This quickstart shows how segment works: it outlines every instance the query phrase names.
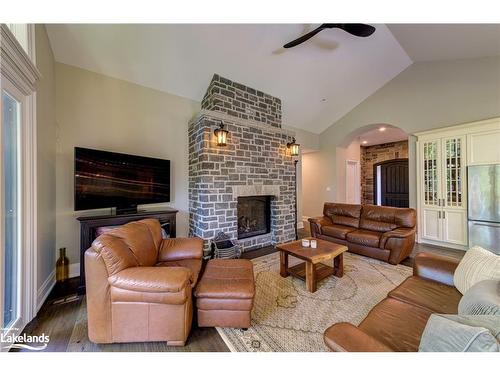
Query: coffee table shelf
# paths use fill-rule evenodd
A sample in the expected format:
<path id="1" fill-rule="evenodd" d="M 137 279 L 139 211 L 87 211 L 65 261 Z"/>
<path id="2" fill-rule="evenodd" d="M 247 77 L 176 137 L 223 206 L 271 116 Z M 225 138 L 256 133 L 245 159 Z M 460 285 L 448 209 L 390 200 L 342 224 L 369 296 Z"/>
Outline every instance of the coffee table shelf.
<path id="1" fill-rule="evenodd" d="M 334 268 L 324 264 L 320 263 L 315 265 L 315 277 L 317 283 L 321 280 L 334 274 Z M 302 280 L 306 281 L 306 261 L 296 265 L 288 268 L 288 273 Z"/>

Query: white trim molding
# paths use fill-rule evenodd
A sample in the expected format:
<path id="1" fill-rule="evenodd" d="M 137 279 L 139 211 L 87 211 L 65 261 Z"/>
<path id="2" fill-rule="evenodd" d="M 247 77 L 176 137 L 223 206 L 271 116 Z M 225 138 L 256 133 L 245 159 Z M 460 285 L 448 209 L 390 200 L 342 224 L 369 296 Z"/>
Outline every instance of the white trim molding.
<path id="1" fill-rule="evenodd" d="M 41 74 L 30 57 L 9 29 L 6 24 L 0 24 L 0 51 L 1 73 L 8 79 L 25 95 L 30 95 L 36 90 L 36 82 L 41 78 Z M 33 41 L 34 37 L 29 36 L 29 40 Z"/>
<path id="2" fill-rule="evenodd" d="M 54 269 L 49 276 L 43 283 L 38 290 L 37 293 L 36 314 L 38 312 L 54 287 L 56 283 L 56 274 Z"/>
<path id="3" fill-rule="evenodd" d="M 36 314 L 38 312 L 50 294 L 50 293 L 56 284 L 56 270 L 54 269 L 49 276 L 43 283 L 40 287 L 37 292 L 36 309 Z M 80 274 L 80 263 L 70 263 L 69 266 L 69 278 L 78 277 Z"/>
<path id="4" fill-rule="evenodd" d="M 69 278 L 72 278 L 80 276 L 80 263 L 73 263 L 69 264 Z"/>

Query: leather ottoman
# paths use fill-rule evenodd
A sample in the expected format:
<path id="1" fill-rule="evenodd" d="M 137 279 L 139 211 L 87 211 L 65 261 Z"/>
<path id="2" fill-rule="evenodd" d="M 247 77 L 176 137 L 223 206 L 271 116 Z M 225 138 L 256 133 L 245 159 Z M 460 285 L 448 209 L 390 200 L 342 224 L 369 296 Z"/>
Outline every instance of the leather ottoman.
<path id="1" fill-rule="evenodd" d="M 202 277 L 195 290 L 198 322 L 198 326 L 203 327 L 221 327 L 248 328 L 251 324 L 251 313 L 255 292 L 253 269 L 251 261 L 243 259 L 213 259 L 208 262 Z"/>

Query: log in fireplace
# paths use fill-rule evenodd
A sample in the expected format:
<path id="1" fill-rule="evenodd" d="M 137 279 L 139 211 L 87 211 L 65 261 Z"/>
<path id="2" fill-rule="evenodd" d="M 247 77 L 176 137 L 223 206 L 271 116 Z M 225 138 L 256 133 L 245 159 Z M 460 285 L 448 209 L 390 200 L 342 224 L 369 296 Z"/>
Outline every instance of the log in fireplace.
<path id="1" fill-rule="evenodd" d="M 247 196 L 243 197 L 238 197 L 237 204 L 238 226 L 238 239 L 241 239 L 265 234 L 270 232 L 270 204 L 271 196 Z"/>

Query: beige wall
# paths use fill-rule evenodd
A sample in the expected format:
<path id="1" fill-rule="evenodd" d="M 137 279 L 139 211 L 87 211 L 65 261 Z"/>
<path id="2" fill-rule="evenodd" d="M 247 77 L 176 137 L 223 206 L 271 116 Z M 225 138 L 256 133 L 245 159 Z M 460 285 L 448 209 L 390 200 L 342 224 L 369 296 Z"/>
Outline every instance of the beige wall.
<path id="1" fill-rule="evenodd" d="M 322 172 L 321 167 L 322 163 L 319 159 L 321 155 L 319 152 L 311 152 L 302 155 L 302 215 L 306 217 L 311 217 L 318 216 L 322 211 L 318 212 L 313 208 L 317 206 L 315 184 L 318 177 Z"/>
<path id="2" fill-rule="evenodd" d="M 73 211 L 73 157 L 74 147 L 78 146 L 167 159 L 171 160 L 171 202 L 167 205 L 178 209 L 178 236 L 185 236 L 188 232 L 188 157 L 187 136 L 188 120 L 199 110 L 200 104 L 194 101 L 88 71 L 56 62 L 56 110 L 58 127 L 57 154 L 57 230 L 56 243 L 57 247 L 67 246 L 70 263 L 79 263 L 79 227 L 77 216 L 109 213 L 110 209 L 77 212 Z"/>
<path id="3" fill-rule="evenodd" d="M 500 116 L 500 57 L 434 62 L 420 62 L 412 65 L 364 101 L 320 135 L 321 151 L 315 158 L 318 165 L 313 168 L 320 171 L 313 186 L 306 190 L 315 197 L 314 201 L 304 205 L 304 212 L 321 213 L 322 202 L 331 200 L 336 186 L 344 183 L 336 178 L 336 147 L 342 145 L 351 133 L 364 126 L 383 123 L 399 127 L 409 134 L 420 131 Z M 409 136 L 410 205 L 414 206 L 416 201 L 415 166 L 415 137 Z"/>
<path id="4" fill-rule="evenodd" d="M 36 95 L 37 105 L 36 115 L 37 125 L 37 219 L 38 226 L 37 231 L 38 240 L 37 273 L 37 280 L 38 290 L 49 279 L 55 268 L 56 240 L 56 197 L 55 193 L 56 177 L 56 132 L 54 58 L 44 25 L 36 25 L 35 30 L 36 64 L 41 73 L 42 77 L 37 84 L 37 91 Z"/>
<path id="5" fill-rule="evenodd" d="M 297 167 L 297 223 L 300 227 L 302 223 L 302 217 L 305 215 L 304 210 L 304 205 L 303 200 L 305 199 L 304 186 L 304 178 L 303 174 L 304 164 L 304 156 L 308 154 L 303 153 L 305 152 L 318 151 L 320 142 L 319 141 L 319 135 L 314 133 L 299 129 L 291 127 L 283 126 L 284 128 L 295 132 L 296 141 L 300 146 L 301 155 L 298 162 Z"/>
<path id="6" fill-rule="evenodd" d="M 283 126 L 283 128 L 288 129 L 295 132 L 295 136 L 296 140 L 300 145 L 300 149 L 304 152 L 318 151 L 320 147 L 320 138 L 319 134 L 317 134 L 301 129 L 291 127 Z"/>

